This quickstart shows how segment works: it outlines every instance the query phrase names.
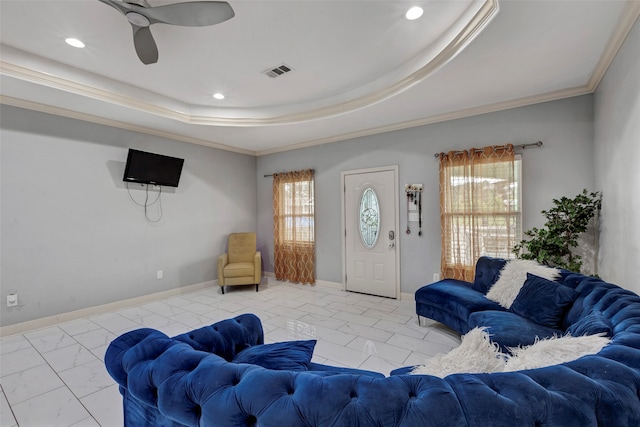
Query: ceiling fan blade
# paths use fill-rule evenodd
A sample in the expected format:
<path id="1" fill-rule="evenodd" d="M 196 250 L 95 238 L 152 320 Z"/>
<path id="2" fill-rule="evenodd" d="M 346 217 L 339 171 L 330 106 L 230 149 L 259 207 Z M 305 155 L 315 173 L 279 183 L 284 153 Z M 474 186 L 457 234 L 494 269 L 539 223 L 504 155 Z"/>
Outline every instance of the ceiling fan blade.
<path id="1" fill-rule="evenodd" d="M 99 1 L 112 7 L 120 12 L 124 14 L 127 14 L 125 13 L 131 10 L 131 9 L 127 7 L 128 6 L 124 3 L 119 2 L 110 0 L 99 0 Z"/>
<path id="2" fill-rule="evenodd" d="M 149 27 L 139 27 L 132 24 L 135 50 L 140 60 L 146 65 L 158 62 L 158 51 L 157 46 L 154 40 Z"/>
<path id="3" fill-rule="evenodd" d="M 218 24 L 234 17 L 235 13 L 228 2 L 220 1 L 195 1 L 193 2 L 178 3 L 161 6 L 144 8 L 132 7 L 135 11 L 143 14 L 153 23 L 164 23 L 173 25 L 188 26 L 206 26 Z"/>

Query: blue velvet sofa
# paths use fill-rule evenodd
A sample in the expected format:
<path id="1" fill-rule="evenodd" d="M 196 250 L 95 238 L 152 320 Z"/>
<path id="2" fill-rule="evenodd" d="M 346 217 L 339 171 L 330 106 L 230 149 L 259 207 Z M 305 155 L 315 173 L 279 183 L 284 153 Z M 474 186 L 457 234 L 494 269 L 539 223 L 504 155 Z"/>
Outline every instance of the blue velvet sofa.
<path id="1" fill-rule="evenodd" d="M 453 279 L 445 279 L 418 289 L 415 294 L 416 312 L 419 316 L 432 319 L 448 326 L 461 334 L 465 334 L 475 327 L 486 327 L 493 341 L 499 344 L 503 352 L 508 352 L 508 348 L 534 344 L 536 339 L 564 335 L 572 324 L 581 316 L 588 313 L 578 313 L 579 304 L 571 315 L 563 316 L 556 325 L 542 325 L 503 307 L 485 296 L 491 287 L 497 280 L 507 260 L 498 258 L 481 257 L 476 264 L 474 283 Z M 559 269 L 561 273 L 558 282 L 575 289 L 577 281 L 581 281 L 588 277 L 573 274 L 567 270 Z M 603 329 L 596 331 L 588 331 L 592 333 L 611 331 Z M 578 303 L 584 299 L 574 296 Z M 570 306 L 562 310 L 568 314 Z"/>
<path id="2" fill-rule="evenodd" d="M 228 427 L 245 426 L 278 427 L 319 426 L 370 427 L 487 427 L 541 426 L 574 427 L 596 426 L 627 427 L 640 426 L 640 296 L 596 278 L 568 273 L 562 277 L 563 284 L 575 290 L 577 297 L 563 318 L 563 325 L 570 327 L 594 313 L 611 328 L 612 342 L 598 354 L 559 365 L 534 370 L 485 374 L 454 374 L 443 379 L 426 375 L 402 375 L 407 369 L 400 369 L 388 377 L 371 372 L 337 368 L 311 363 L 284 369 L 277 366 L 263 367 L 266 357 L 257 364 L 238 362 L 238 357 L 249 351 L 263 348 L 262 328 L 257 317 L 247 314 L 172 338 L 152 329 L 141 329 L 124 334 L 111 343 L 105 356 L 106 368 L 119 385 L 123 396 L 125 426 L 197 426 Z M 457 323 L 461 332 L 469 328 L 467 310 L 448 304 L 443 294 L 440 317 L 451 324 Z M 498 260 L 482 260 L 479 282 L 490 283 L 492 269 L 483 270 L 485 261 L 490 263 Z M 436 317 L 434 308 L 422 312 Z"/>
<path id="3" fill-rule="evenodd" d="M 566 289 L 570 295 L 554 313 L 557 317 L 557 321 L 546 324 L 542 324 L 511 309 L 507 309 L 486 297 L 487 292 L 497 280 L 507 260 L 498 258 L 482 257 L 476 263 L 475 279 L 473 283 L 452 279 L 445 279 L 418 289 L 415 294 L 416 310 L 418 316 L 432 319 L 448 326 L 461 334 L 465 334 L 475 327 L 485 327 L 493 342 L 499 344 L 503 352 L 509 352 L 510 347 L 526 346 L 534 343 L 536 339 L 569 334 L 575 335 L 605 333 L 610 337 L 612 333 L 610 322 L 601 312 L 600 307 L 590 301 L 604 292 L 611 298 L 618 295 L 627 295 L 631 298 L 638 298 L 634 294 L 595 278 L 573 273 L 560 268 L 560 277 L 557 281 L 561 288 Z M 529 312 L 543 310 L 554 303 L 545 299 L 538 301 L 534 300 L 532 307 L 525 307 Z M 596 287 L 598 292 L 591 295 Z M 534 281 L 533 286 L 541 286 Z"/>

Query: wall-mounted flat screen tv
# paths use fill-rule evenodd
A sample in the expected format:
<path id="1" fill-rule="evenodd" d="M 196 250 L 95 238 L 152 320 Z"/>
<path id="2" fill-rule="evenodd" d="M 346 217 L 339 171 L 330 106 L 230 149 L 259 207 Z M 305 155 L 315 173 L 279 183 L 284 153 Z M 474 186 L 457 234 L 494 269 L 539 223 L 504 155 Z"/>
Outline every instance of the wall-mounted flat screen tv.
<path id="1" fill-rule="evenodd" d="M 177 158 L 133 149 L 129 149 L 127 160 L 124 173 L 123 181 L 164 186 L 177 187 L 180 179 L 181 173 L 183 167 L 184 159 Z"/>

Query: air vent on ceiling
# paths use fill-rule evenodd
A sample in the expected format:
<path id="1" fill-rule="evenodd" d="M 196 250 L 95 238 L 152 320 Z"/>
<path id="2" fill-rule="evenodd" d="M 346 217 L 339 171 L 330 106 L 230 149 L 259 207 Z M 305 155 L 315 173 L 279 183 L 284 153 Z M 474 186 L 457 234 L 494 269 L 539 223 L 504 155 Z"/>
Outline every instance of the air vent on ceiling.
<path id="1" fill-rule="evenodd" d="M 293 70 L 292 69 L 291 67 L 285 64 L 284 64 L 279 65 L 279 66 L 267 69 L 268 70 L 263 71 L 263 73 L 272 78 L 275 78 L 280 76 Z"/>

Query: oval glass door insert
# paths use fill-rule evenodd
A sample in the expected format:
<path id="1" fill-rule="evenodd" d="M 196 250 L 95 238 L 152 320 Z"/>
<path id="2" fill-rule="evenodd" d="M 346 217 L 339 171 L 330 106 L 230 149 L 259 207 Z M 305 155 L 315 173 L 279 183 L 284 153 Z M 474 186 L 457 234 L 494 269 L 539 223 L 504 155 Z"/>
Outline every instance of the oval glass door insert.
<path id="1" fill-rule="evenodd" d="M 363 193 L 361 199 L 359 212 L 360 216 L 360 233 L 364 246 L 370 249 L 374 247 L 378 238 L 380 227 L 380 214 L 378 198 L 373 188 L 369 187 Z"/>

